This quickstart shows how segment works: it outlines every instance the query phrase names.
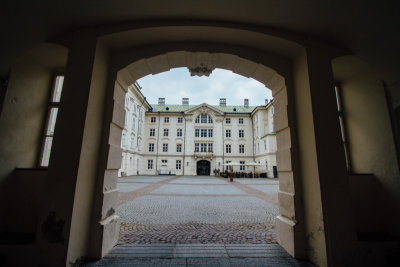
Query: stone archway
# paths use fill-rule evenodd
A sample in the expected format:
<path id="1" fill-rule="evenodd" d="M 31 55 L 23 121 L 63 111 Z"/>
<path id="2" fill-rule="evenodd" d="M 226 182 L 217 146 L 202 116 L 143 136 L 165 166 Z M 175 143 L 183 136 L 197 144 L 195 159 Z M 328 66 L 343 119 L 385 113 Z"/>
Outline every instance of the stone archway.
<path id="1" fill-rule="evenodd" d="M 204 175 L 209 176 L 211 171 L 211 165 L 210 161 L 204 160 L 198 160 L 196 164 L 196 171 L 197 175 Z"/>
<path id="2" fill-rule="evenodd" d="M 110 137 L 108 159 L 112 164 L 108 166 L 105 175 L 102 219 L 103 229 L 103 240 L 102 255 L 106 254 L 116 243 L 118 236 L 118 216 L 114 213 L 118 191 L 113 190 L 117 176 L 115 168 L 121 163 L 116 159 L 120 158 L 121 151 L 120 144 L 122 130 L 124 126 L 124 95 L 130 85 L 140 78 L 150 74 L 155 74 L 179 67 L 187 67 L 193 75 L 200 75 L 207 74 L 216 68 L 228 70 L 240 75 L 258 80 L 271 90 L 274 98 L 274 126 L 277 136 L 277 163 L 280 174 L 279 207 L 281 216 L 276 217 L 277 242 L 294 257 L 304 257 L 304 233 L 302 221 L 302 206 L 298 203 L 300 193 L 295 191 L 295 183 L 299 183 L 299 179 L 295 180 L 296 155 L 293 155 L 293 125 L 289 124 L 288 113 L 288 91 L 284 77 L 272 69 L 264 65 L 232 54 L 221 53 L 174 51 L 151 57 L 138 60 L 118 71 L 114 89 L 114 100 L 112 121 L 110 127 Z"/>

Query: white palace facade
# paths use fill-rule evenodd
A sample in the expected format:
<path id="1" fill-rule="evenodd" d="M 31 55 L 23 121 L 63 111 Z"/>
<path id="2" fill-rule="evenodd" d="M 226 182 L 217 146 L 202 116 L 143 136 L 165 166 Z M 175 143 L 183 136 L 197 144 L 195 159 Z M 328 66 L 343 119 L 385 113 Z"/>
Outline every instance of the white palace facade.
<path id="1" fill-rule="evenodd" d="M 198 105 L 189 105 L 189 98 L 182 98 L 182 105 L 170 105 L 165 103 L 165 98 L 159 98 L 158 104 L 149 104 L 141 92 L 139 84 L 131 85 L 126 95 L 125 108 L 125 126 L 123 130 L 121 143 L 123 160 L 119 176 L 169 174 L 184 175 L 214 175 L 214 170 L 224 171 L 229 166 L 236 172 L 250 172 L 263 173 L 270 177 L 277 177 L 276 162 L 276 139 L 273 127 L 273 118 L 274 108 L 271 101 L 262 106 L 249 106 L 249 100 L 245 98 L 243 106 L 234 106 L 226 105 L 226 98 L 221 98 L 218 107 L 205 103 Z"/>

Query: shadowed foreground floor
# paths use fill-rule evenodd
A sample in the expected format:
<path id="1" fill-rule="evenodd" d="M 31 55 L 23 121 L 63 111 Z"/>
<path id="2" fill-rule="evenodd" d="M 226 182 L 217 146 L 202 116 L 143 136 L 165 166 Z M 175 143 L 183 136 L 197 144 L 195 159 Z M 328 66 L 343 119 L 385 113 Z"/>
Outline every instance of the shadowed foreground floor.
<path id="1" fill-rule="evenodd" d="M 310 263 L 294 259 L 277 244 L 131 244 L 129 245 L 121 245 L 116 247 L 104 258 L 96 262 L 89 263 L 84 265 L 85 267 L 104 266 L 169 266 L 173 267 L 178 266 L 258 266 L 315 266 Z"/>

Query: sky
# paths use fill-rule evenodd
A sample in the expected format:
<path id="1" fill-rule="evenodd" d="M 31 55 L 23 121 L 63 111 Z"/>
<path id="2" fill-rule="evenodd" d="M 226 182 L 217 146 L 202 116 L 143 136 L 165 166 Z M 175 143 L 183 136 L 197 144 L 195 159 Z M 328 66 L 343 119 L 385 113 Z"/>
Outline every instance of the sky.
<path id="1" fill-rule="evenodd" d="M 242 105 L 245 98 L 249 98 L 249 106 L 265 105 L 265 99 L 272 99 L 271 91 L 263 84 L 253 79 L 244 77 L 236 74 L 230 71 L 219 69 L 215 69 L 209 77 L 204 76 L 200 77 L 195 76 L 191 76 L 187 68 L 177 68 L 169 71 L 153 75 L 146 76 L 138 80 L 139 85 L 142 87 L 141 91 L 150 104 L 158 104 L 158 97 L 165 97 L 166 104 L 182 104 L 182 97 L 188 97 L 190 106 L 203 103 L 207 103 L 211 105 L 219 105 L 219 98 L 226 98 L 227 105 Z"/>

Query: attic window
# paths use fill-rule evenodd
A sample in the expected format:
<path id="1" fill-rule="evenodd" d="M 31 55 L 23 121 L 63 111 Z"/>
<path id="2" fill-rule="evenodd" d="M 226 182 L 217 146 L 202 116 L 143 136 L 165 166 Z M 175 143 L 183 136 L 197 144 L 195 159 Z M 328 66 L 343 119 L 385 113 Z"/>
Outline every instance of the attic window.
<path id="1" fill-rule="evenodd" d="M 233 111 L 236 112 L 236 108 L 233 108 Z"/>

